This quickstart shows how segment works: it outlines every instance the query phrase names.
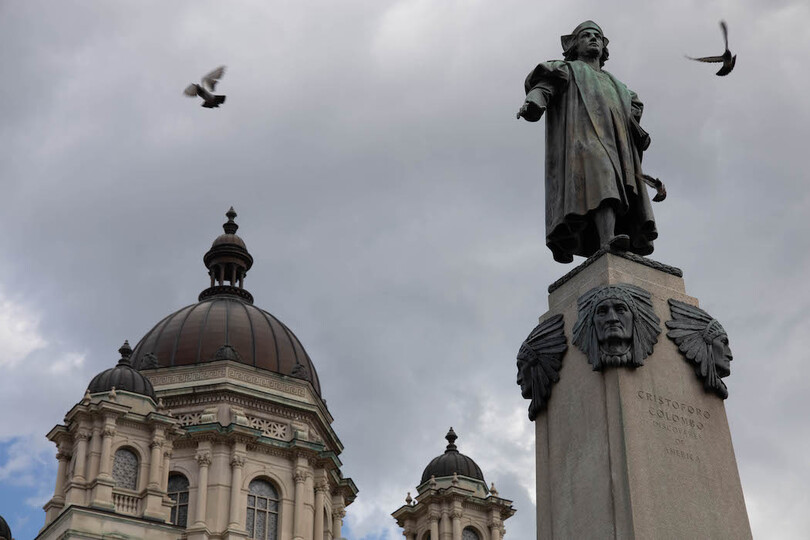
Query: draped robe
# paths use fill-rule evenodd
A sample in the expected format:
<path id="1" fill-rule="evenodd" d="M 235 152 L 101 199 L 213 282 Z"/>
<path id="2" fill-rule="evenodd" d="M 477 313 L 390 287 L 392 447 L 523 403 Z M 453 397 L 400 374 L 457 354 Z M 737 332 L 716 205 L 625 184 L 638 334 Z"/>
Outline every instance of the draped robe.
<path id="1" fill-rule="evenodd" d="M 635 175 L 641 172 L 641 155 L 649 144 L 649 137 L 639 125 L 643 106 L 635 93 L 606 71 L 598 71 L 581 61 L 552 61 L 539 64 L 527 77 L 525 87 L 530 108 L 525 119 L 537 122 L 546 110 L 546 155 L 545 159 L 546 207 L 546 243 L 558 262 L 570 262 L 573 255 L 590 256 L 601 247 L 592 212 L 601 206 L 610 205 L 615 209 L 616 217 L 615 233 L 630 235 L 630 251 L 642 255 L 651 254 L 657 233 L 650 201 L 644 183 Z"/>

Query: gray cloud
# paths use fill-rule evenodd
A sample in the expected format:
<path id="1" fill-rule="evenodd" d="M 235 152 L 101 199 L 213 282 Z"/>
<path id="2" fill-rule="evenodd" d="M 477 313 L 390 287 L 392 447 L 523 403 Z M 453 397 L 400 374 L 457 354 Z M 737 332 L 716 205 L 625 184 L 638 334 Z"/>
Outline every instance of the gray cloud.
<path id="1" fill-rule="evenodd" d="M 3 186 L 0 286 L 5 298 L 37 315 L 39 335 L 50 345 L 3 374 L 2 393 L 25 384 L 44 399 L 31 404 L 25 428 L 5 430 L 2 436 L 44 434 L 79 397 L 92 374 L 113 364 L 122 339 L 134 342 L 164 315 L 190 303 L 207 283 L 201 259 L 231 204 L 239 213 L 240 232 L 257 261 L 246 282 L 258 304 L 286 322 L 302 340 L 319 371 L 337 432 L 345 444 L 345 469 L 362 491 L 347 520 L 355 535 L 399 535 L 389 515 L 415 487 L 426 463 L 444 449 L 443 436 L 450 424 L 458 431 L 461 450 L 474 457 L 504 497 L 513 498 L 520 512 L 505 525 L 511 538 L 534 538 L 534 511 L 525 475 L 533 475 L 533 430 L 513 379 L 517 348 L 546 306 L 546 286 L 570 268 L 554 264 L 543 243 L 543 127 L 514 121 L 526 73 L 538 62 L 559 56 L 559 37 L 587 17 L 599 21 L 612 41 L 608 69 L 640 94 L 646 105 L 643 123 L 654 137 L 644 168 L 666 182 L 671 196 L 655 208 L 660 235 L 653 258 L 684 268 L 687 288 L 728 329 L 735 355 L 727 409 L 754 532 L 757 538 L 800 538 L 810 529 L 805 506 L 807 432 L 800 401 L 807 392 L 808 257 L 805 216 L 810 198 L 805 178 L 803 148 L 810 111 L 802 96 L 810 81 L 804 68 L 809 10 L 803 2 L 629 2 L 621 10 L 595 2 L 437 2 L 404 0 L 273 5 L 197 3 L 5 3 L 0 9 L 0 59 L 10 75 L 2 88 L 0 170 Z M 220 87 L 229 99 L 222 109 L 209 111 L 180 95 L 184 86 L 220 63 L 229 67 Z M 717 19 L 729 21 L 731 46 L 739 56 L 737 69 L 725 80 L 683 54 L 713 54 L 721 45 Z M 37 372 L 70 353 L 85 358 L 59 386 Z"/>

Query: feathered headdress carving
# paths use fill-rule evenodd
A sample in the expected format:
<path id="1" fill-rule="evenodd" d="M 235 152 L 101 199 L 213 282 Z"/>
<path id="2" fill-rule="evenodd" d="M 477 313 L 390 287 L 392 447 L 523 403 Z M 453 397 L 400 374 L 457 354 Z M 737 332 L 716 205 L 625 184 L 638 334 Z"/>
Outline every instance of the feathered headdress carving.
<path id="1" fill-rule="evenodd" d="M 702 379 L 706 390 L 713 392 L 725 400 L 728 396 L 728 390 L 717 371 L 712 344 L 717 337 L 727 335 L 721 324 L 702 309 L 673 299 L 669 299 L 672 320 L 666 322 L 666 326 L 670 329 L 666 335 L 674 341 L 683 355 L 693 364 L 697 376 Z"/>
<path id="2" fill-rule="evenodd" d="M 660 320 L 654 312 L 649 292 L 636 286 L 628 284 L 619 284 L 593 288 L 578 299 L 578 319 L 573 329 L 573 343 L 586 354 L 593 370 L 600 370 L 604 367 L 600 354 L 599 345 L 593 319 L 597 305 L 605 299 L 613 298 L 621 300 L 628 306 L 633 315 L 632 356 L 626 365 L 637 367 L 643 365 L 643 360 L 651 354 L 661 331 Z"/>
<path id="3" fill-rule="evenodd" d="M 524 398 L 531 399 L 528 411 L 529 419 L 533 421 L 538 413 L 544 408 L 548 401 L 553 384 L 559 381 L 559 373 L 563 355 L 567 349 L 566 339 L 564 333 L 564 323 L 562 315 L 556 315 L 544 321 L 534 328 L 521 346 L 517 356 L 518 377 L 517 381 L 521 388 Z"/>

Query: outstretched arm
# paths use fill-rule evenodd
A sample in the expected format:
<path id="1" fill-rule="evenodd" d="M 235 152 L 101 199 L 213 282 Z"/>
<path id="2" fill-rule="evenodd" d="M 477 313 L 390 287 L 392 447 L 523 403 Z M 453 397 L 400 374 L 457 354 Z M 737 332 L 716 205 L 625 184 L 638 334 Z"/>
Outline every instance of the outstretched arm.
<path id="1" fill-rule="evenodd" d="M 527 77 L 524 86 L 526 93 L 526 99 L 516 115 L 517 119 L 523 118 L 531 122 L 539 121 L 551 101 L 568 83 L 568 66 L 562 61 L 550 61 L 538 65 Z"/>
<path id="2" fill-rule="evenodd" d="M 522 117 L 531 122 L 539 121 L 546 109 L 547 98 L 540 88 L 535 88 L 528 93 L 524 103 L 517 113 L 516 118 L 519 119 Z"/>

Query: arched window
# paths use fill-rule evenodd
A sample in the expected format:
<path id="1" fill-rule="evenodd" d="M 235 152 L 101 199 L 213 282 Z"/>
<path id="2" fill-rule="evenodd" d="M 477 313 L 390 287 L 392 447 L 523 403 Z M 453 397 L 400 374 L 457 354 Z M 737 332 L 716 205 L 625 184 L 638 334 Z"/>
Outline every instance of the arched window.
<path id="1" fill-rule="evenodd" d="M 462 535 L 462 540 L 480 540 L 480 536 L 475 529 L 468 527 L 463 530 Z"/>
<path id="2" fill-rule="evenodd" d="M 173 505 L 171 509 L 171 523 L 179 526 L 186 527 L 187 525 L 189 494 L 189 481 L 183 474 L 177 473 L 170 473 L 168 480 L 167 494 L 173 501 Z"/>
<path id="3" fill-rule="evenodd" d="M 269 481 L 261 479 L 256 479 L 250 482 L 247 508 L 246 525 L 248 533 L 248 538 L 259 540 L 278 540 L 278 525 L 279 499 L 277 491 Z"/>
<path id="4" fill-rule="evenodd" d="M 116 487 L 135 490 L 137 487 L 138 470 L 139 466 L 137 454 L 133 450 L 126 448 L 122 448 L 115 451 L 112 474 Z"/>
<path id="5" fill-rule="evenodd" d="M 422 537 L 422 540 L 431 540 L 431 535 L 430 531 L 427 531 L 427 533 L 426 531 Z"/>

